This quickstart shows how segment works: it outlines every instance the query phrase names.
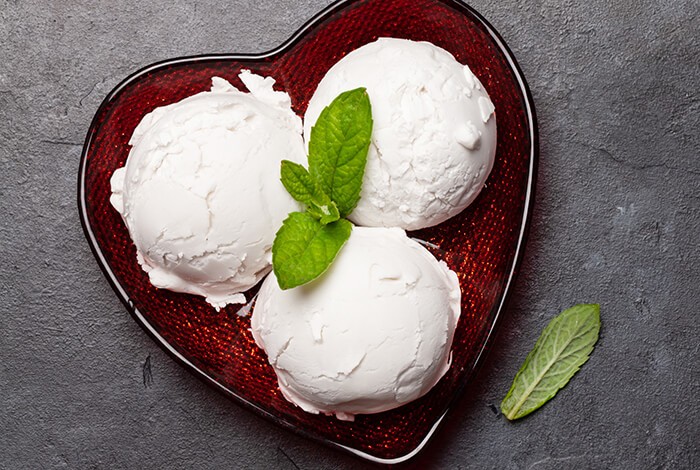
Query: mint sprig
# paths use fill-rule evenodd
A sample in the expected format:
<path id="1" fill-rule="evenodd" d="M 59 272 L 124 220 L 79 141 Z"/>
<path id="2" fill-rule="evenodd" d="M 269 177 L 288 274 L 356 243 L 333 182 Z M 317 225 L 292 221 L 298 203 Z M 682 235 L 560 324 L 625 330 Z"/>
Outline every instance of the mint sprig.
<path id="1" fill-rule="evenodd" d="M 559 390 L 566 385 L 573 376 L 588 359 L 598 339 L 600 327 L 600 308 L 598 304 L 580 304 L 567 309 L 551 320 L 542 332 L 533 349 L 528 355 L 517 374 L 509 391 L 501 404 L 501 411 L 507 419 L 512 420 L 521 418 L 535 411 L 556 395 Z"/>
<path id="2" fill-rule="evenodd" d="M 277 233 L 272 248 L 273 269 L 281 289 L 288 289 L 308 283 L 326 271 L 350 236 L 353 224 L 345 219 L 356 206 L 359 200 L 372 130 L 371 105 L 365 88 L 359 88 L 341 94 L 323 111 L 312 129 L 309 142 L 309 170 L 298 164 L 284 160 L 281 165 L 281 181 L 291 196 L 306 206 L 305 212 L 291 212 Z"/>
<path id="3" fill-rule="evenodd" d="M 321 188 L 317 182 L 302 165 L 285 160 L 281 161 L 281 181 L 291 196 L 298 201 L 305 204 L 307 212 L 316 218 L 324 225 L 335 221 L 340 218 L 339 212 L 336 205 L 330 198 Z"/>

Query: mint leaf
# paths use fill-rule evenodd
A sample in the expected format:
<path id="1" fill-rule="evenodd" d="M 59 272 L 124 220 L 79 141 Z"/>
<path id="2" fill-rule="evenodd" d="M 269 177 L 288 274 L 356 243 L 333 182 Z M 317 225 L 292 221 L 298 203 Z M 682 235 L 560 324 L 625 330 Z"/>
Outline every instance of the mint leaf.
<path id="1" fill-rule="evenodd" d="M 501 410 L 507 419 L 514 420 L 526 416 L 546 403 L 565 385 L 588 359 L 599 336 L 600 324 L 600 308 L 598 304 L 579 304 L 564 311 L 549 322 L 541 334 L 534 347 L 519 370 L 509 391 L 501 404 Z"/>
<path id="2" fill-rule="evenodd" d="M 281 180 L 284 186 L 292 197 L 298 201 L 304 203 L 307 207 L 307 211 L 317 219 L 324 225 L 337 220 L 340 218 L 339 212 L 334 202 L 329 198 L 316 181 L 303 166 L 284 159 L 281 163 Z"/>
<path id="3" fill-rule="evenodd" d="M 353 224 L 343 218 L 325 225 L 308 213 L 292 212 L 277 232 L 272 248 L 273 269 L 279 285 L 281 289 L 289 289 L 306 283 L 321 275 L 327 269 L 350 236 Z"/>
<path id="4" fill-rule="evenodd" d="M 371 107 L 368 94 L 363 87 L 340 94 L 331 104 L 322 111 L 316 123 L 312 128 L 309 143 L 309 171 L 324 191 L 336 205 L 342 218 L 348 216 L 358 204 L 372 131 Z"/>

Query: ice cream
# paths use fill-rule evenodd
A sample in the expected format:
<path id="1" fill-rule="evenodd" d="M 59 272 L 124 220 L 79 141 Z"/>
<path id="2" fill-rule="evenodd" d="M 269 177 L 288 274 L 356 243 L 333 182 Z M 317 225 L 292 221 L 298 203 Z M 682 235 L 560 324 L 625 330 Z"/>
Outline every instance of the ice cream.
<path id="1" fill-rule="evenodd" d="M 304 134 L 308 145 L 311 130 L 322 110 L 341 92 L 359 87 L 365 87 L 370 97 L 374 122 L 373 133 L 360 200 L 350 219 L 359 225 L 395 227 L 413 230 L 436 225 L 461 212 L 476 198 L 492 169 L 496 147 L 496 122 L 493 105 L 484 87 L 467 66 L 458 63 L 450 53 L 430 43 L 388 38 L 381 38 L 348 54 L 333 66 L 321 81 L 309 103 L 304 120 Z"/>
<path id="2" fill-rule="evenodd" d="M 422 246 L 397 228 L 374 228 L 354 227 L 349 239 L 328 271 L 310 284 L 284 291 L 280 289 L 273 272 L 263 283 L 253 312 L 251 330 L 257 344 L 264 349 L 277 376 L 281 391 L 286 398 L 308 412 L 334 414 L 341 419 L 353 419 L 355 414 L 375 413 L 395 408 L 427 393 L 448 370 L 452 340 L 460 312 L 460 290 L 457 276 L 444 262 L 438 261 Z"/>
<path id="3" fill-rule="evenodd" d="M 243 71 L 239 76 L 251 93 L 243 93 L 221 78 L 212 78 L 212 89 L 167 106 L 160 107 L 145 116 L 135 130 L 129 143 L 132 147 L 125 166 L 113 173 L 111 203 L 121 214 L 137 250 L 138 261 L 155 287 L 204 296 L 207 302 L 218 309 L 230 303 L 245 302 L 243 292 L 251 288 L 269 272 L 271 265 L 271 247 L 277 230 L 288 213 L 299 208 L 285 190 L 279 179 L 280 160 L 305 161 L 301 120 L 292 112 L 289 95 L 273 90 L 274 80 Z"/>

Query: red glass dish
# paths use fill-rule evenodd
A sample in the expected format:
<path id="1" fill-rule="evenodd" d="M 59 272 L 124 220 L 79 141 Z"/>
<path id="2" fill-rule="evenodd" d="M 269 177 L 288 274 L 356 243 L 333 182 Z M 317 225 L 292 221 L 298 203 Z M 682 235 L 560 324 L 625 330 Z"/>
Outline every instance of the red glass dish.
<path id="1" fill-rule="evenodd" d="M 532 100 L 522 75 L 504 41 L 481 16 L 465 4 L 454 0 L 359 0 L 338 2 L 320 13 L 280 48 L 260 55 L 216 55 L 175 59 L 149 66 L 126 79 L 103 101 L 89 129 L 82 156 L 79 178 L 79 203 L 84 232 L 105 275 L 132 315 L 156 342 L 189 370 L 245 406 L 280 425 L 317 440 L 381 463 L 396 463 L 412 457 L 423 447 L 469 380 L 484 351 L 515 276 L 524 245 L 529 219 L 537 156 L 537 132 Z M 344 422 L 331 417 L 307 414 L 281 397 L 273 371 L 249 333 L 250 318 L 237 315 L 238 306 L 230 306 L 217 313 L 200 298 L 153 288 L 136 261 L 136 253 L 118 213 L 109 204 L 111 174 L 127 160 L 129 138 L 142 117 L 156 107 L 168 104 L 209 88 L 211 76 L 220 76 L 241 87 L 237 74 L 244 68 L 276 78 L 278 86 L 290 93 L 296 113 L 302 116 L 318 82 L 332 65 L 349 52 L 382 36 L 429 41 L 451 52 L 462 63 L 467 63 L 486 87 L 496 107 L 498 130 L 497 160 L 487 183 L 476 202 L 461 214 L 439 226 L 410 234 L 440 247 L 437 253 L 460 275 L 463 311 L 454 340 L 452 366 L 446 375 L 427 396 L 395 410 L 374 415 L 358 416 L 355 422 Z"/>

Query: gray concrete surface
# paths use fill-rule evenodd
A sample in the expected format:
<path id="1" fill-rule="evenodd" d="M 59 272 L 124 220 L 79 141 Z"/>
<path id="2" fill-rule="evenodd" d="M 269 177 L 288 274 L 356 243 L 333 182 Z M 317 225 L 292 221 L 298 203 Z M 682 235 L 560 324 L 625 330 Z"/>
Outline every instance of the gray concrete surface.
<path id="1" fill-rule="evenodd" d="M 568 0 L 475 0 L 472 4 L 488 18 L 510 44 L 532 88 L 540 120 L 541 159 L 534 221 L 522 271 L 492 350 L 478 378 L 429 447 L 410 467 L 519 469 L 594 468 L 700 468 L 700 351 L 700 278 L 699 5 L 697 0 L 594 0 L 587 2 Z M 0 0 L 0 468 L 364 468 L 364 462 L 291 435 L 235 405 L 176 365 L 141 331 L 113 294 L 84 240 L 76 210 L 75 189 L 81 143 L 101 99 L 127 74 L 154 61 L 182 55 L 267 50 L 285 39 L 328 1 L 241 0 L 212 3 L 190 2 Z M 512 425 L 492 411 L 547 320 L 561 309 L 582 300 L 602 303 L 603 335 L 589 363 L 554 400 L 529 418 Z M 152 382 L 145 387 L 141 368 L 147 359 L 152 365 Z"/>

